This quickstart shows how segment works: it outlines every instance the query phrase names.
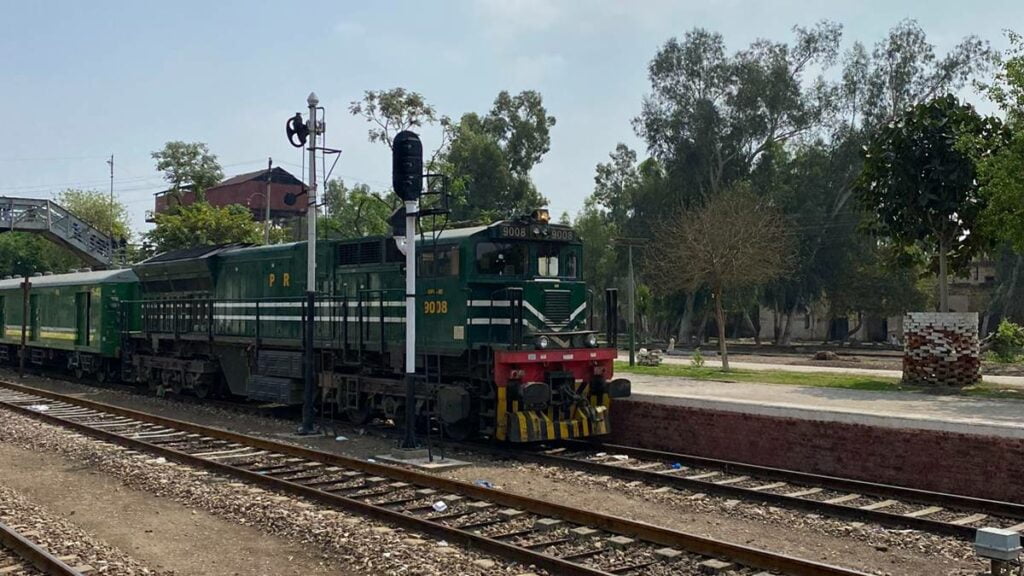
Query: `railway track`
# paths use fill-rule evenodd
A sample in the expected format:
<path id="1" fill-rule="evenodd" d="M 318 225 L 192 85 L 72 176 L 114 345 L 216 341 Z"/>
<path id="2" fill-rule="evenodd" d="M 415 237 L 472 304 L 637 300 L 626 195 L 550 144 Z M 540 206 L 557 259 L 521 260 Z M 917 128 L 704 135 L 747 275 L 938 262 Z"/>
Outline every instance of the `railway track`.
<path id="1" fill-rule="evenodd" d="M 1024 505 L 841 478 L 619 445 L 580 441 L 563 441 L 557 447 L 534 450 L 514 450 L 476 445 L 468 448 L 522 461 L 579 470 L 598 476 L 604 476 L 726 497 L 766 503 L 854 521 L 869 522 L 891 527 L 913 529 L 973 541 L 977 527 L 991 526 L 1024 532 Z"/>
<path id="2" fill-rule="evenodd" d="M 751 575 L 764 573 L 815 576 L 854 576 L 861 572 L 708 538 L 483 487 L 402 468 L 387 466 L 148 414 L 8 382 L 0 381 L 0 407 L 140 452 L 197 467 L 363 515 L 561 575 L 612 575 L 658 576 L 700 571 L 702 562 L 733 566 L 733 574 Z"/>
<path id="3" fill-rule="evenodd" d="M 57 576 L 83 576 L 83 574 L 29 539 L 30 533 L 21 534 L 13 527 L 0 522 L 0 574 L 8 574 L 20 576 L 34 576 L 38 575 Z"/>

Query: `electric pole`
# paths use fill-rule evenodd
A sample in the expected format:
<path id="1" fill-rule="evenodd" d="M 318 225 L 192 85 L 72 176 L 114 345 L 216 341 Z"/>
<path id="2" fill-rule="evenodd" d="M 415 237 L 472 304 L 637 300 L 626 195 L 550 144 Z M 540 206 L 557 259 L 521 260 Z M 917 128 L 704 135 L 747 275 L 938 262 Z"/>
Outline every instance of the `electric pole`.
<path id="1" fill-rule="evenodd" d="M 270 242 L 271 214 L 271 192 L 272 170 L 272 158 L 268 158 L 268 168 L 265 193 L 264 236 L 264 244 L 269 246 Z"/>
<path id="2" fill-rule="evenodd" d="M 629 278 L 629 366 L 635 366 L 635 282 L 633 262 L 633 246 L 631 243 L 628 247 Z"/>
<path id="3" fill-rule="evenodd" d="M 615 238 L 614 243 L 620 246 L 626 246 L 628 250 L 628 283 L 629 281 L 628 328 L 629 364 L 631 366 L 635 365 L 636 356 L 635 303 L 636 296 L 635 291 L 635 278 L 633 260 L 633 248 L 636 246 L 644 246 L 647 240 L 646 238 Z"/>
<path id="4" fill-rule="evenodd" d="M 308 200 L 306 216 L 307 220 L 307 259 L 304 349 L 304 395 L 301 434 L 314 434 L 315 368 L 314 340 L 316 312 L 315 307 L 316 275 L 316 229 L 317 211 L 316 196 L 317 186 L 316 165 L 317 135 L 318 131 L 317 112 L 319 101 L 315 93 L 311 92 L 307 99 L 308 108 L 309 158 Z"/>
<path id="5" fill-rule="evenodd" d="M 109 194 L 111 223 L 109 231 L 112 243 L 111 248 L 112 256 L 111 260 L 113 261 L 113 259 L 115 248 L 115 240 L 114 235 L 116 220 L 116 213 L 114 201 L 114 155 L 112 154 L 107 162 L 109 166 L 110 178 Z"/>

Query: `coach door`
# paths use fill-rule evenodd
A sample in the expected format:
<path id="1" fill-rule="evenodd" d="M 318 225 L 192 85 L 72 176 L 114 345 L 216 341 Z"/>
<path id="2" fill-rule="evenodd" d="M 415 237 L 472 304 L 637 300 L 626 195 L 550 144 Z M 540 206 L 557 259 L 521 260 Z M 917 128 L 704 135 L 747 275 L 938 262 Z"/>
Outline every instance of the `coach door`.
<path id="1" fill-rule="evenodd" d="M 29 336 L 30 340 L 35 341 L 39 339 L 40 333 L 39 304 L 38 299 L 39 297 L 36 293 L 29 296 Z"/>
<path id="2" fill-rule="evenodd" d="M 76 310 L 76 329 L 75 344 L 79 346 L 89 346 L 89 327 L 91 300 L 91 292 L 80 292 L 75 294 Z"/>

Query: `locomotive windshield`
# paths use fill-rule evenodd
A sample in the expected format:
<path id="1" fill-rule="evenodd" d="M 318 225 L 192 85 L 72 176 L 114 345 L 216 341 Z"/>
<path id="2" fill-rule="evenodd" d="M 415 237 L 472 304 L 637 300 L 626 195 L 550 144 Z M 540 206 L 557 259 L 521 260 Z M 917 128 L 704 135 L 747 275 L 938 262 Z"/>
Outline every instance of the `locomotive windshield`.
<path id="1" fill-rule="evenodd" d="M 533 244 L 522 242 L 481 242 L 476 245 L 476 266 L 478 274 L 523 277 L 529 275 L 545 278 L 576 278 L 578 273 L 578 255 L 575 247 L 552 243 L 541 243 Z"/>
<path id="2" fill-rule="evenodd" d="M 551 277 L 576 278 L 578 262 L 577 254 L 575 248 L 554 244 L 539 244 L 537 248 L 537 275 L 541 277 Z"/>
<path id="3" fill-rule="evenodd" d="M 521 276 L 525 274 L 527 267 L 528 249 L 527 245 L 520 243 L 481 242 L 476 245 L 476 253 L 477 269 L 479 273 L 506 276 Z"/>

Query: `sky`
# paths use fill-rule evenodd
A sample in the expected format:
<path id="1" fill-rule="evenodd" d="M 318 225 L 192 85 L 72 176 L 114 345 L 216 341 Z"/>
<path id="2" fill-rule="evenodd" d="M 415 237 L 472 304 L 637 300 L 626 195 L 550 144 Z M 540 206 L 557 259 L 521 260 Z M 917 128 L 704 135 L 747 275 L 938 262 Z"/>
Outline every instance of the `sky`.
<path id="1" fill-rule="evenodd" d="M 649 88 L 646 66 L 664 41 L 699 26 L 722 33 L 731 51 L 741 49 L 757 38 L 792 39 L 791 27 L 828 19 L 844 25 L 844 47 L 858 40 L 870 46 L 903 18 L 916 18 L 941 55 L 967 34 L 977 34 L 999 48 L 1005 47 L 1004 27 L 1024 31 L 1024 1 L 961 2 L 943 0 L 828 2 L 709 0 L 514 0 L 245 2 L 228 0 L 149 2 L 100 0 L 31 2 L 0 0 L 0 158 L 0 195 L 47 198 L 68 187 L 108 189 L 110 154 L 115 155 L 114 193 L 128 208 L 136 229 L 145 229 L 145 211 L 153 208 L 153 193 L 166 188 L 149 155 L 169 140 L 204 141 L 217 156 L 227 177 L 265 167 L 268 158 L 299 176 L 302 153 L 287 143 L 283 126 L 290 115 L 305 110 L 306 95 L 315 90 L 326 110 L 327 145 L 344 151 L 332 176 L 384 190 L 390 183 L 390 155 L 384 144 L 367 142 L 367 123 L 348 114 L 348 106 L 366 91 L 402 87 L 421 93 L 441 113 L 456 118 L 467 112 L 486 113 L 499 91 L 538 90 L 557 123 L 551 130 L 551 149 L 532 174 L 554 213 L 576 213 L 592 190 L 594 169 L 620 141 L 644 153 L 631 125 Z M 428 152 L 438 145 L 438 131 L 427 129 L 421 135 Z"/>

